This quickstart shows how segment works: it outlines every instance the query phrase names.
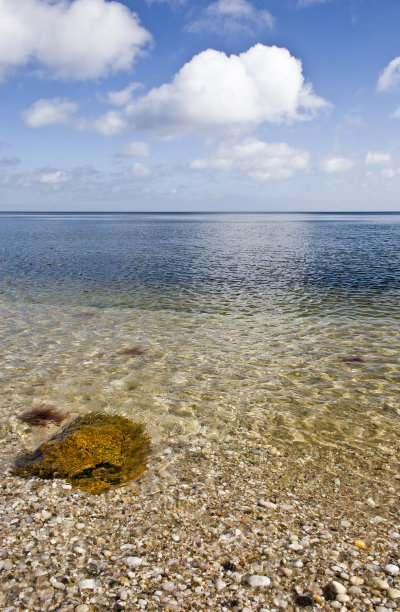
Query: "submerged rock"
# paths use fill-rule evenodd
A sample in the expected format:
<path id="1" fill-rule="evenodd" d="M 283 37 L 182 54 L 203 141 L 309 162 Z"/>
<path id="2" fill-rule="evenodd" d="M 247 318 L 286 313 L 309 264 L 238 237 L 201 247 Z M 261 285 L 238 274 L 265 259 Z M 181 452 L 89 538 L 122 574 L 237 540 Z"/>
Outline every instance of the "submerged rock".
<path id="1" fill-rule="evenodd" d="M 95 494 L 104 492 L 112 487 L 123 486 L 141 475 L 145 469 L 150 449 L 150 439 L 143 426 L 120 416 L 94 413 L 75 419 L 59 433 L 43 444 L 32 454 L 18 459 L 13 475 L 34 476 L 46 479 L 63 478 L 70 482 L 73 486 Z"/>

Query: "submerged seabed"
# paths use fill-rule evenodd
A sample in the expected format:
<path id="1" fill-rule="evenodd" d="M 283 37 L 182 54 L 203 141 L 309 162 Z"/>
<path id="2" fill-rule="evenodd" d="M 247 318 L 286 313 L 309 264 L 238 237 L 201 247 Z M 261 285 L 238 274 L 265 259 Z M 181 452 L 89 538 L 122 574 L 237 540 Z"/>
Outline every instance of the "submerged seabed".
<path id="1" fill-rule="evenodd" d="M 244 429 L 255 432 L 266 441 L 297 455 L 300 447 L 306 454 L 324 446 L 337 449 L 343 459 L 359 457 L 360 469 L 370 470 L 366 456 L 372 462 L 399 449 L 400 413 L 398 396 L 400 337 L 398 319 L 389 317 L 294 316 L 271 314 L 211 313 L 113 308 L 83 310 L 78 307 L 14 303 L 1 305 L 0 343 L 2 356 L 1 395 L 2 439 L 10 441 L 10 421 L 26 409 L 44 404 L 72 414 L 98 410 L 122 414 L 146 424 L 156 445 L 173 442 L 190 443 L 197 434 L 217 439 Z M 17 446 L 21 444 L 21 426 L 13 434 Z M 139 348 L 132 356 L 122 351 Z M 12 448 L 6 443 L 3 452 L 10 453 Z"/>

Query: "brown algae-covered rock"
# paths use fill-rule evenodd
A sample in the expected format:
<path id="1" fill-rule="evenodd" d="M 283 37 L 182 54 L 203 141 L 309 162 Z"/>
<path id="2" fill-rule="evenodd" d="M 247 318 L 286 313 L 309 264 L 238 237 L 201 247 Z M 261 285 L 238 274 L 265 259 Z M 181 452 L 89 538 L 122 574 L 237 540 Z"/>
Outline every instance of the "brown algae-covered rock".
<path id="1" fill-rule="evenodd" d="M 70 482 L 73 486 L 95 494 L 100 493 L 114 487 L 123 486 L 141 475 L 145 469 L 150 449 L 150 439 L 142 424 L 134 423 L 123 416 L 92 413 L 85 416 L 79 417 L 66 426 L 62 431 L 40 446 L 33 454 L 20 458 L 14 470 L 14 475 L 40 477 L 45 479 L 62 478 Z"/>

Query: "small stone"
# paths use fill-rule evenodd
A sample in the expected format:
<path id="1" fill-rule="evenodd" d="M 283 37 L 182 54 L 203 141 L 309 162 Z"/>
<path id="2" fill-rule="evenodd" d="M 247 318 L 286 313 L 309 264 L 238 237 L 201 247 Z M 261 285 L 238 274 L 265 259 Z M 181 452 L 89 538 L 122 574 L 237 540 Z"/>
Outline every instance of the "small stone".
<path id="1" fill-rule="evenodd" d="M 356 597 L 360 597 L 362 594 L 362 590 L 357 586 L 352 586 L 349 588 L 349 592 L 350 594 Z"/>
<path id="2" fill-rule="evenodd" d="M 172 540 L 175 542 L 179 542 L 180 540 L 180 539 L 179 535 L 175 534 L 172 534 Z"/>
<path id="3" fill-rule="evenodd" d="M 400 573 L 400 569 L 397 565 L 391 564 L 387 564 L 384 569 L 384 571 L 388 574 L 392 576 L 396 576 Z"/>
<path id="4" fill-rule="evenodd" d="M 304 564 L 303 563 L 301 560 L 296 560 L 298 561 L 295 561 L 293 565 L 295 566 L 293 567 L 299 568 L 303 567 Z"/>
<path id="5" fill-rule="evenodd" d="M 375 610 L 375 612 L 389 612 L 389 611 L 386 607 L 382 606 L 378 606 Z"/>
<path id="6" fill-rule="evenodd" d="M 226 583 L 221 579 L 219 578 L 215 580 L 215 587 L 217 591 L 219 591 L 223 590 L 226 586 Z"/>
<path id="7" fill-rule="evenodd" d="M 129 597 L 128 592 L 126 589 L 121 589 L 121 591 L 119 593 L 119 599 L 123 601 L 126 601 L 128 598 Z"/>
<path id="8" fill-rule="evenodd" d="M 290 544 L 289 547 L 290 549 L 296 552 L 303 550 L 303 546 L 297 543 L 292 543 L 294 544 Z"/>
<path id="9" fill-rule="evenodd" d="M 352 576 L 350 579 L 350 583 L 355 586 L 359 586 L 363 584 L 365 580 L 357 576 Z"/>
<path id="10" fill-rule="evenodd" d="M 374 582 L 375 586 L 381 590 L 385 590 L 389 588 L 389 584 L 386 580 L 379 578 L 374 578 Z"/>
<path id="11" fill-rule="evenodd" d="M 369 498 L 366 500 L 368 504 L 369 505 L 373 507 L 376 505 L 374 500 L 372 499 L 374 498 L 369 497 L 371 498 Z"/>
<path id="12" fill-rule="evenodd" d="M 284 575 L 288 577 L 291 577 L 293 574 L 293 570 L 289 568 L 284 567 L 280 569 Z"/>
<path id="13" fill-rule="evenodd" d="M 257 587 L 259 588 L 269 586 L 271 582 L 269 578 L 267 576 L 257 575 L 253 575 L 248 577 L 247 581 L 250 587 Z"/>
<path id="14" fill-rule="evenodd" d="M 90 609 L 88 605 L 84 604 L 81 604 L 75 607 L 75 612 L 89 612 Z"/>
<path id="15" fill-rule="evenodd" d="M 334 478 L 334 484 L 337 486 L 339 486 L 341 483 L 340 479 L 338 478 Z"/>
<path id="16" fill-rule="evenodd" d="M 304 590 L 308 593 L 312 593 L 310 594 L 321 596 L 323 595 L 323 591 L 321 587 L 316 583 L 312 583 Z"/>
<path id="17" fill-rule="evenodd" d="M 340 583 L 336 581 L 331 581 L 328 586 L 330 591 L 336 594 L 342 594 L 346 593 L 346 587 Z"/>
<path id="18" fill-rule="evenodd" d="M 361 549 L 365 550 L 367 547 L 363 541 L 357 539 L 353 542 L 355 546 Z"/>
<path id="19" fill-rule="evenodd" d="M 277 505 L 274 503 L 267 500 L 262 500 L 261 498 L 258 502 L 259 505 L 266 508 L 271 509 L 275 509 Z"/>
<path id="20" fill-rule="evenodd" d="M 300 607 L 305 607 L 312 606 L 313 604 L 313 599 L 311 596 L 307 595 L 301 595 L 297 597 L 294 604 Z"/>
<path id="21" fill-rule="evenodd" d="M 170 581 L 166 581 L 162 583 L 161 586 L 164 591 L 169 592 L 173 591 L 175 587 L 174 583 Z"/>
<path id="22" fill-rule="evenodd" d="M 76 528 L 79 530 L 81 530 L 85 528 L 85 523 L 79 522 L 76 524 Z"/>
<path id="23" fill-rule="evenodd" d="M 93 590 L 97 587 L 96 586 L 95 580 L 91 579 L 84 579 L 80 581 L 79 581 L 78 585 L 81 591 L 82 590 Z"/>
<path id="24" fill-rule="evenodd" d="M 347 528 L 351 527 L 351 523 L 350 522 L 346 520 L 342 520 L 341 522 L 341 526 Z"/>
<path id="25" fill-rule="evenodd" d="M 345 603 L 349 601 L 350 599 L 350 598 L 347 594 L 343 593 L 336 595 L 336 601 L 338 601 L 341 603 Z"/>
<path id="26" fill-rule="evenodd" d="M 78 554 L 84 555 L 86 551 L 85 550 L 84 548 L 78 546 L 74 548 L 74 552 Z"/>
<path id="27" fill-rule="evenodd" d="M 126 557 L 125 562 L 126 564 L 131 567 L 137 567 L 141 566 L 143 561 L 142 559 L 138 557 L 131 556 L 127 558 Z"/>
<path id="28" fill-rule="evenodd" d="M 44 510 L 41 512 L 41 516 L 43 520 L 47 520 L 48 519 L 52 516 L 51 512 L 46 511 L 48 510 Z"/>
<path id="29" fill-rule="evenodd" d="M 387 597 L 390 599 L 399 599 L 400 597 L 400 590 L 395 588 L 388 588 L 386 591 Z"/>

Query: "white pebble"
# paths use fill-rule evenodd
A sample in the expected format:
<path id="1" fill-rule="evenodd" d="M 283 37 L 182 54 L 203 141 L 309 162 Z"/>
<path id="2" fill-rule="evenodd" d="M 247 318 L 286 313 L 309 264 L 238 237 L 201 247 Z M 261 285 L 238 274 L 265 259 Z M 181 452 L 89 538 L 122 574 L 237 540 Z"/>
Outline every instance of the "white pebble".
<path id="1" fill-rule="evenodd" d="M 334 484 L 337 486 L 339 486 L 341 483 L 340 479 L 338 478 L 334 478 Z"/>
<path id="2" fill-rule="evenodd" d="M 85 550 L 84 548 L 78 546 L 74 548 L 74 552 L 78 554 L 84 555 L 86 551 Z"/>
<path id="3" fill-rule="evenodd" d="M 400 568 L 396 565 L 392 564 L 387 564 L 384 569 L 384 571 L 388 574 L 393 576 L 397 576 L 400 572 Z"/>
<path id="4" fill-rule="evenodd" d="M 293 566 L 299 568 L 303 567 L 303 562 L 300 560 L 296 560 L 298 561 L 295 561 L 293 565 L 295 565 Z"/>
<path id="5" fill-rule="evenodd" d="M 172 534 L 172 538 L 175 542 L 179 542 L 180 540 L 180 539 L 179 535 L 175 534 Z"/>
<path id="6" fill-rule="evenodd" d="M 143 560 L 141 558 L 137 557 L 129 556 L 131 557 L 126 558 L 125 561 L 126 564 L 131 567 L 138 567 L 142 564 Z"/>
<path id="7" fill-rule="evenodd" d="M 336 581 L 332 581 L 329 585 L 330 590 L 335 593 L 338 594 L 342 594 L 346 593 L 346 587 L 340 583 Z"/>
<path id="8" fill-rule="evenodd" d="M 248 584 L 252 587 L 265 587 L 269 586 L 271 581 L 270 580 L 267 576 L 257 575 L 251 575 L 253 576 L 249 576 L 247 580 Z"/>
<path id="9" fill-rule="evenodd" d="M 226 586 L 226 584 L 222 579 L 218 578 L 215 582 L 215 587 L 217 591 L 219 591 L 223 590 Z"/>
<path id="10" fill-rule="evenodd" d="M 81 530 L 85 528 L 85 524 L 81 522 L 79 522 L 76 524 L 76 528 L 79 530 Z M 85 603 L 84 605 L 86 605 Z"/>
<path id="11" fill-rule="evenodd" d="M 400 597 L 400 590 L 395 588 L 388 588 L 386 591 L 387 597 L 390 599 L 399 599 Z"/>
<path id="12" fill-rule="evenodd" d="M 277 504 L 274 503 L 267 500 L 262 500 L 261 498 L 258 502 L 259 505 L 266 508 L 271 509 L 275 509 Z"/>
<path id="13" fill-rule="evenodd" d="M 82 579 L 78 584 L 80 590 L 85 590 L 85 589 L 89 590 L 93 590 L 97 587 L 96 586 L 95 580 L 91 579 Z"/>
<path id="14" fill-rule="evenodd" d="M 119 592 L 119 597 L 122 601 L 126 601 L 128 598 L 129 597 L 128 592 L 126 589 L 121 589 Z"/>
<path id="15" fill-rule="evenodd" d="M 359 586 L 363 584 L 365 580 L 357 576 L 352 576 L 350 579 L 350 583 L 355 586 Z"/>
<path id="16" fill-rule="evenodd" d="M 376 505 L 374 500 L 371 497 L 366 500 L 367 502 L 370 506 L 374 506 Z"/>
<path id="17" fill-rule="evenodd" d="M 387 581 L 383 579 L 379 578 L 374 578 L 374 583 L 378 589 L 385 590 L 389 588 L 389 585 Z"/>
<path id="18" fill-rule="evenodd" d="M 75 608 L 75 612 L 89 612 L 89 606 L 85 604 L 81 604 L 76 607 Z"/>
<path id="19" fill-rule="evenodd" d="M 166 581 L 162 583 L 161 586 L 164 591 L 170 592 L 174 590 L 175 586 L 173 582 L 169 581 Z"/>
<path id="20" fill-rule="evenodd" d="M 51 513 L 45 510 L 44 509 L 41 513 L 41 517 L 45 520 L 49 519 L 52 515 Z"/>
<path id="21" fill-rule="evenodd" d="M 341 603 L 345 603 L 349 601 L 350 599 L 350 598 L 347 594 L 343 593 L 336 595 L 336 601 L 338 601 Z"/>

